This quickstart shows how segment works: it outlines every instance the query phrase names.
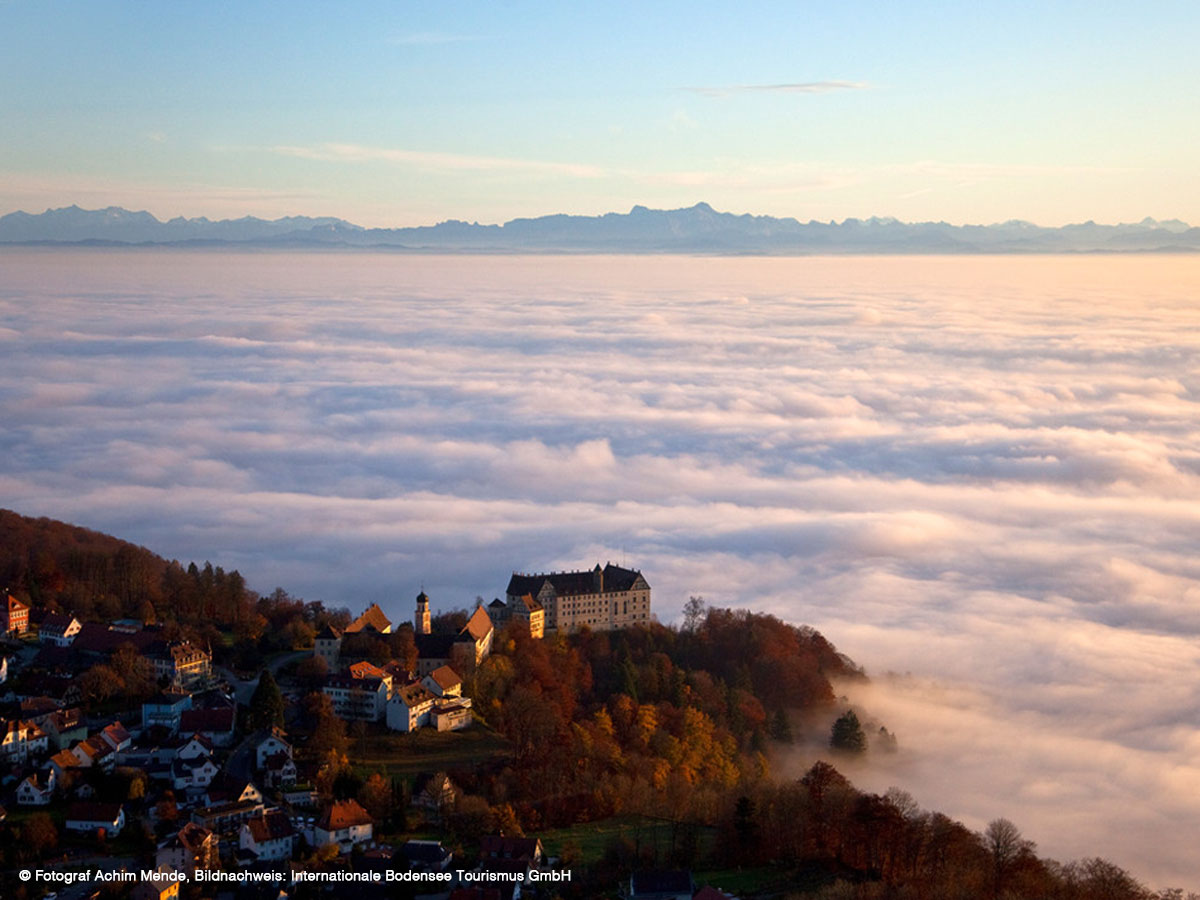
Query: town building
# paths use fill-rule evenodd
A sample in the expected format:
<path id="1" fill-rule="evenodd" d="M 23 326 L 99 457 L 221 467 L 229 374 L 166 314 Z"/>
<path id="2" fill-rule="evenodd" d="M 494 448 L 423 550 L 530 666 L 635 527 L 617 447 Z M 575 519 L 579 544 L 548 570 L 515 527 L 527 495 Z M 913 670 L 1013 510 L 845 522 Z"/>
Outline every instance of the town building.
<path id="1" fill-rule="evenodd" d="M 116 803 L 83 802 L 73 803 L 67 813 L 64 826 L 68 831 L 85 835 L 102 834 L 107 837 L 117 837 L 127 822 L 122 804 Z"/>
<path id="2" fill-rule="evenodd" d="M 82 626 L 79 620 L 70 615 L 55 613 L 48 613 L 44 617 L 38 627 L 38 638 L 39 642 L 61 647 L 69 646 L 81 630 Z"/>
<path id="3" fill-rule="evenodd" d="M 284 860 L 290 859 L 294 851 L 297 834 L 287 814 L 281 809 L 266 810 L 242 823 L 239 834 L 239 849 L 252 855 L 255 861 L 260 862 Z"/>
<path id="4" fill-rule="evenodd" d="M 194 823 L 188 822 L 177 833 L 158 846 L 156 854 L 156 866 L 168 868 L 191 875 L 198 869 L 211 869 L 219 867 L 218 840 L 215 833 Z"/>
<path id="5" fill-rule="evenodd" d="M 319 847 L 334 843 L 342 853 L 349 852 L 354 846 L 371 840 L 373 835 L 373 820 L 357 801 L 350 799 L 342 801 L 335 801 L 323 810 L 314 827 L 314 842 Z"/>
<path id="6" fill-rule="evenodd" d="M 495 598 L 487 607 L 488 612 L 497 629 L 502 629 L 511 622 L 519 622 L 532 638 L 539 639 L 544 638 L 546 616 L 544 607 L 536 598 L 529 594 L 509 598 L 507 602 Z"/>
<path id="7" fill-rule="evenodd" d="M 418 653 L 418 676 L 424 676 L 443 666 L 449 666 L 460 672 L 470 672 L 490 654 L 494 635 L 494 627 L 484 607 L 480 606 L 475 609 L 465 626 L 456 634 L 415 633 L 414 638 Z M 422 597 L 427 604 L 428 598 L 423 594 L 418 597 L 418 618 L 421 610 Z"/>
<path id="8" fill-rule="evenodd" d="M 388 729 L 407 733 L 429 724 L 430 712 L 437 698 L 420 681 L 415 681 L 396 690 L 387 706 L 386 717 Z"/>
<path id="9" fill-rule="evenodd" d="M 359 720 L 377 722 L 384 718 L 389 696 L 387 683 L 380 677 L 367 677 L 357 678 L 348 673 L 328 675 L 321 692 L 329 696 L 335 713 L 342 718 L 348 720 Z"/>
<path id="10" fill-rule="evenodd" d="M 608 563 L 602 569 L 598 563 L 592 571 L 556 572 L 537 574 L 513 573 L 506 591 L 507 605 L 510 610 L 527 600 L 536 601 L 545 611 L 545 631 L 550 632 L 572 633 L 584 627 L 594 630 L 610 630 L 646 624 L 651 620 L 651 589 L 640 571 L 627 569 Z"/>
<path id="11" fill-rule="evenodd" d="M 316 636 L 314 640 L 314 655 L 323 659 L 326 663 L 329 671 L 336 671 L 338 667 L 342 637 L 342 632 L 327 623 Z"/>
<path id="12" fill-rule="evenodd" d="M 18 600 L 10 594 L 6 594 L 6 601 L 0 605 L 0 635 L 14 634 L 18 636 L 24 635 L 29 630 L 29 606 Z"/>

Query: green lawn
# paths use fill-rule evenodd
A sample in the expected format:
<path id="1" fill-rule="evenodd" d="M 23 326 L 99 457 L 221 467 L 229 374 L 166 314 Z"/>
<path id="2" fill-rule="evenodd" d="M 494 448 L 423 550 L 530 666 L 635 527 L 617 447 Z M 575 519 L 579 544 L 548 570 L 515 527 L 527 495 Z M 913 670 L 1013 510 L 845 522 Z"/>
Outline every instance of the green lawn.
<path id="1" fill-rule="evenodd" d="M 361 741 L 352 739 L 349 752 L 351 763 L 359 773 L 365 775 L 378 771 L 389 777 L 405 777 L 421 773 L 477 767 L 493 761 L 511 758 L 513 749 L 507 740 L 484 726 L 477 724 L 461 731 L 439 732 L 425 728 L 410 735 L 392 732 L 369 735 Z"/>
<path id="2" fill-rule="evenodd" d="M 573 843 L 579 848 L 582 864 L 591 865 L 600 860 L 608 846 L 614 839 L 623 837 L 644 851 L 656 852 L 661 858 L 665 858 L 672 847 L 673 832 L 676 841 L 680 840 L 682 827 L 666 820 L 637 815 L 622 815 L 538 833 L 548 854 L 554 856 L 561 855 L 565 846 Z M 698 851 L 701 856 L 709 852 L 715 836 L 715 828 L 700 826 L 698 838 Z"/>

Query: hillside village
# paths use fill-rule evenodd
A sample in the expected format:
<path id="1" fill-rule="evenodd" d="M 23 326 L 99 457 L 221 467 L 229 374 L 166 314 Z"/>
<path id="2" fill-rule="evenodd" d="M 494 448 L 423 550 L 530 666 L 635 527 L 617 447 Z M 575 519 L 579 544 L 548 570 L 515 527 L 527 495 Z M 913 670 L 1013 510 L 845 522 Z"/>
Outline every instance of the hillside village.
<path id="1" fill-rule="evenodd" d="M 526 883 L 553 870 L 537 839 L 482 834 L 479 860 L 459 860 L 438 840 L 385 841 L 377 829 L 403 791 L 386 784 L 389 802 L 365 803 L 332 790 L 339 741 L 325 748 L 324 736 L 357 727 L 359 739 L 383 733 L 460 732 L 471 728 L 475 719 L 465 683 L 492 651 L 499 629 L 537 639 L 580 631 L 620 629 L 651 621 L 650 587 L 641 573 L 609 564 L 589 571 L 512 575 L 504 599 L 478 605 L 457 629 L 437 628 L 424 590 L 416 597 L 412 623 L 394 624 L 376 603 L 341 628 L 328 623 L 313 636 L 311 650 L 285 655 L 288 667 L 268 665 L 247 681 L 213 662 L 212 649 L 172 634 L 169 627 L 126 618 L 95 622 L 26 604 L 7 592 L 0 620 L 6 651 L 0 659 L 0 696 L 5 712 L 2 744 L 4 817 L 42 813 L 43 844 L 68 850 L 64 862 L 127 855 L 143 869 L 151 862 L 158 880 L 139 882 L 134 897 L 177 897 L 176 872 L 195 878 L 197 870 L 255 869 L 310 857 L 335 865 L 418 870 L 524 871 Z M 435 832 L 462 791 L 441 771 L 421 773 L 408 794 L 408 820 Z M 141 668 L 155 689 L 133 708 L 116 708 L 95 673 Z M 301 683 L 315 689 L 307 699 L 320 707 L 302 749 L 290 733 Z M 466 885 L 456 889 L 453 900 L 477 900 L 495 895 Z M 377 652 L 398 637 L 407 653 Z M 521 896 L 509 879 L 501 895 Z"/>

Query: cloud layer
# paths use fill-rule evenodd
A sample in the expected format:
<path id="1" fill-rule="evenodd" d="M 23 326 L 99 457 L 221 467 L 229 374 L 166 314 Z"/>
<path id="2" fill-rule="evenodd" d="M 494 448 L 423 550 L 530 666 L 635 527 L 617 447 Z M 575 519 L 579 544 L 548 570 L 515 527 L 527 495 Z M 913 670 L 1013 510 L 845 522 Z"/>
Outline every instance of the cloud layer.
<path id="1" fill-rule="evenodd" d="M 649 259 L 6 251 L 0 252 L 1 494 L 4 506 L 101 528 L 171 556 L 237 566 L 260 591 L 275 587 L 356 610 L 374 600 L 401 617 L 422 585 L 444 607 L 499 595 L 511 572 L 624 561 L 647 572 L 661 617 L 671 619 L 691 593 L 813 624 L 880 679 L 861 703 L 899 734 L 902 751 L 854 777 L 881 790 L 892 782 L 976 827 L 1003 814 L 1052 856 L 1103 855 L 1162 886 L 1194 877 L 1190 848 L 1164 834 L 1163 824 L 1200 818 L 1200 554 L 1200 455 L 1197 428 L 1200 260 L 1168 258 Z"/>

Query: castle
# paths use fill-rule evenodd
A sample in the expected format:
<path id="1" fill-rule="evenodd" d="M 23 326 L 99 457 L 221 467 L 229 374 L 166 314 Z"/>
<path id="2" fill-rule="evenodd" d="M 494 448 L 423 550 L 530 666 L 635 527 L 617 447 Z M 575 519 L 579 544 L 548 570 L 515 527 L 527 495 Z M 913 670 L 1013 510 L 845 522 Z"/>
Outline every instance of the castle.
<path id="1" fill-rule="evenodd" d="M 506 591 L 508 617 L 529 618 L 535 612 L 543 612 L 545 632 L 571 633 L 585 626 L 595 630 L 609 630 L 649 623 L 651 615 L 650 587 L 639 571 L 627 569 L 608 563 L 602 569 L 598 563 L 591 571 L 559 572 L 536 574 L 513 573 Z"/>

